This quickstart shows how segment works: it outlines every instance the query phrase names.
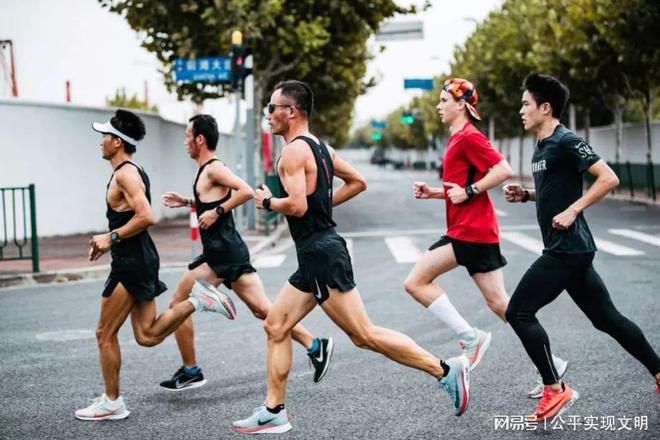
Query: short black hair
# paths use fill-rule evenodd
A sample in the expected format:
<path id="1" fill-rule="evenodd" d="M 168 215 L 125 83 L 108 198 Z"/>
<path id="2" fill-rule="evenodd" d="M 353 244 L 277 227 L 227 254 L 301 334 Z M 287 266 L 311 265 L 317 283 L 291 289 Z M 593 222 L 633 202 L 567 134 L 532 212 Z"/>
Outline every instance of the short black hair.
<path id="1" fill-rule="evenodd" d="M 192 125 L 192 131 L 194 137 L 201 135 L 205 138 L 209 150 L 213 151 L 216 149 L 219 137 L 219 133 L 216 120 L 211 115 L 205 114 L 198 114 L 189 119 L 189 121 Z"/>
<path id="2" fill-rule="evenodd" d="M 274 90 L 281 89 L 281 94 L 286 97 L 294 100 L 295 103 L 300 112 L 304 114 L 307 118 L 311 117 L 314 105 L 314 95 L 309 85 L 301 81 L 295 80 L 280 81 L 275 87 Z"/>
<path id="3" fill-rule="evenodd" d="M 146 133 L 145 125 L 141 118 L 136 114 L 126 110 L 118 109 L 110 121 L 111 125 L 121 132 L 129 136 L 137 141 L 139 141 L 143 139 Z M 131 154 L 136 152 L 136 146 L 127 142 L 122 139 L 124 145 L 124 149 L 127 153 Z"/>
<path id="4" fill-rule="evenodd" d="M 559 119 L 564 111 L 570 95 L 568 87 L 556 78 L 549 75 L 544 75 L 536 73 L 532 73 L 525 78 L 523 85 L 523 90 L 527 90 L 531 94 L 538 105 L 548 102 L 551 105 L 553 117 Z"/>

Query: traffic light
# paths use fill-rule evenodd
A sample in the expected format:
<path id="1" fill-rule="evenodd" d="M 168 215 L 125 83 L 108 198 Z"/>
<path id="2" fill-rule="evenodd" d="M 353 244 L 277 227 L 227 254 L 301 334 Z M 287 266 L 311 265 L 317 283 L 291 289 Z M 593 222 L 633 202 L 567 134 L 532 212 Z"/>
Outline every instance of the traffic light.
<path id="1" fill-rule="evenodd" d="M 242 92 L 244 85 L 244 79 L 253 72 L 251 67 L 246 67 L 246 58 L 251 54 L 251 50 L 241 45 L 231 45 L 231 87 L 235 92 L 240 87 Z"/>
<path id="2" fill-rule="evenodd" d="M 374 141 L 380 141 L 382 138 L 382 134 L 379 132 L 374 132 L 373 134 L 372 132 L 371 139 Z"/>
<path id="3" fill-rule="evenodd" d="M 414 120 L 414 117 L 411 112 L 407 111 L 404 111 L 402 114 L 401 119 L 401 123 L 405 125 L 408 125 L 413 124 Z"/>

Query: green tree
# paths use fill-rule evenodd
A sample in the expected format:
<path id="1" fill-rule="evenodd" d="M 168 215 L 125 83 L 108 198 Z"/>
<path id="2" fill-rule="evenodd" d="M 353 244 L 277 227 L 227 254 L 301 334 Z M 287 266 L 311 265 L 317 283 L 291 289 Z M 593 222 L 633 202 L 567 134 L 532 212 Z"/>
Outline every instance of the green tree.
<path id="1" fill-rule="evenodd" d="M 129 97 L 127 95 L 125 88 L 120 88 L 115 91 L 115 95 L 110 98 L 106 97 L 106 105 L 112 107 L 117 107 L 135 109 L 154 112 L 155 113 L 159 112 L 158 106 L 154 105 L 149 107 L 148 103 L 138 97 L 137 93 Z"/>
<path id="2" fill-rule="evenodd" d="M 99 0 L 102 5 L 125 18 L 131 27 L 142 35 L 142 44 L 147 50 L 154 52 L 164 67 L 165 84 L 181 98 L 189 97 L 196 102 L 223 96 L 223 87 L 199 83 L 176 83 L 173 74 L 173 59 L 178 58 L 194 58 L 204 56 L 220 56 L 229 53 L 230 33 L 237 28 L 243 32 L 245 46 L 252 48 L 254 59 L 255 85 L 254 105 L 258 110 L 264 106 L 275 83 L 281 80 L 293 78 L 308 82 L 316 93 L 317 111 L 311 128 L 334 145 L 341 146 L 346 140 L 355 98 L 373 84 L 372 80 L 364 81 L 369 54 L 365 44 L 370 35 L 377 30 L 382 21 L 394 15 L 414 12 L 416 8 L 401 8 L 391 0 L 376 0 L 368 2 L 358 2 L 347 0 L 204 0 L 167 1 L 163 0 Z"/>

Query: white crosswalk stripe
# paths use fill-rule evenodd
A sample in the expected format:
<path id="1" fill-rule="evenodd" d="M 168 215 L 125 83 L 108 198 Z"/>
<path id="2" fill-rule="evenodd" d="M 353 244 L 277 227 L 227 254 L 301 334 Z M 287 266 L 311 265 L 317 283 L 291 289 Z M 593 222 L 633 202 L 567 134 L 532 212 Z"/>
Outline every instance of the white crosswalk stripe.
<path id="1" fill-rule="evenodd" d="M 394 257 L 397 263 L 413 263 L 417 261 L 422 254 L 411 238 L 406 236 L 395 236 L 393 237 L 386 237 L 385 242 L 391 253 Z"/>
<path id="2" fill-rule="evenodd" d="M 496 216 L 501 217 L 505 217 L 509 215 L 504 211 L 499 209 L 498 209 L 493 210 L 495 211 Z"/>
<path id="3" fill-rule="evenodd" d="M 618 256 L 628 256 L 643 255 L 644 252 L 621 245 L 598 237 L 594 237 L 594 240 L 598 249 L 605 252 Z"/>
<path id="4" fill-rule="evenodd" d="M 660 246 L 660 237 L 638 231 L 627 229 L 609 229 L 608 231 L 609 233 L 640 241 L 646 243 L 656 246 Z"/>
<path id="5" fill-rule="evenodd" d="M 283 263 L 286 258 L 286 254 L 273 254 L 269 255 L 265 255 L 259 256 L 253 260 L 252 264 L 256 269 L 263 268 L 272 268 L 279 267 Z"/>
<path id="6" fill-rule="evenodd" d="M 522 233 L 513 231 L 507 232 L 500 232 L 500 238 L 504 239 L 518 246 L 523 248 L 536 254 L 541 254 L 544 247 L 542 240 L 534 238 Z"/>
<path id="7" fill-rule="evenodd" d="M 346 246 L 350 257 L 352 262 L 354 263 L 355 261 L 354 255 L 353 248 L 354 243 L 352 239 L 346 239 Z"/>

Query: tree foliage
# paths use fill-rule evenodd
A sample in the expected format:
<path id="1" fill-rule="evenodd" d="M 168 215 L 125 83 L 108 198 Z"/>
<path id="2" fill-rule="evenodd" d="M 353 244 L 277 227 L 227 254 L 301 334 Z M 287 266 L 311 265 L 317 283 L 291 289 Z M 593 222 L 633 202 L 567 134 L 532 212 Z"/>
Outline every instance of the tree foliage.
<path id="1" fill-rule="evenodd" d="M 143 47 L 156 54 L 162 64 L 166 86 L 181 98 L 188 97 L 198 102 L 223 96 L 222 87 L 197 83 L 176 83 L 173 74 L 173 59 L 178 58 L 193 58 L 205 56 L 222 56 L 228 53 L 232 30 L 242 30 L 245 45 L 253 50 L 255 79 L 255 108 L 263 108 L 276 82 L 286 79 L 298 79 L 309 83 L 316 95 L 317 111 L 312 120 L 312 129 L 335 145 L 343 145 L 350 125 L 354 100 L 373 84 L 373 80 L 365 80 L 366 63 L 370 57 L 366 47 L 367 38 L 378 29 L 382 21 L 398 13 L 402 14 L 414 12 L 415 8 L 402 8 L 391 0 L 374 0 L 367 2 L 344 0 L 188 0 L 178 1 L 156 0 L 99 0 L 103 6 L 125 18 L 130 26 L 141 34 Z"/>
<path id="2" fill-rule="evenodd" d="M 120 88 L 115 91 L 115 95 L 110 98 L 106 97 L 106 105 L 113 107 L 117 107 L 135 109 L 154 112 L 155 113 L 159 112 L 158 106 L 154 105 L 149 107 L 148 103 L 138 97 L 137 93 L 129 97 L 126 92 L 125 88 Z"/>

